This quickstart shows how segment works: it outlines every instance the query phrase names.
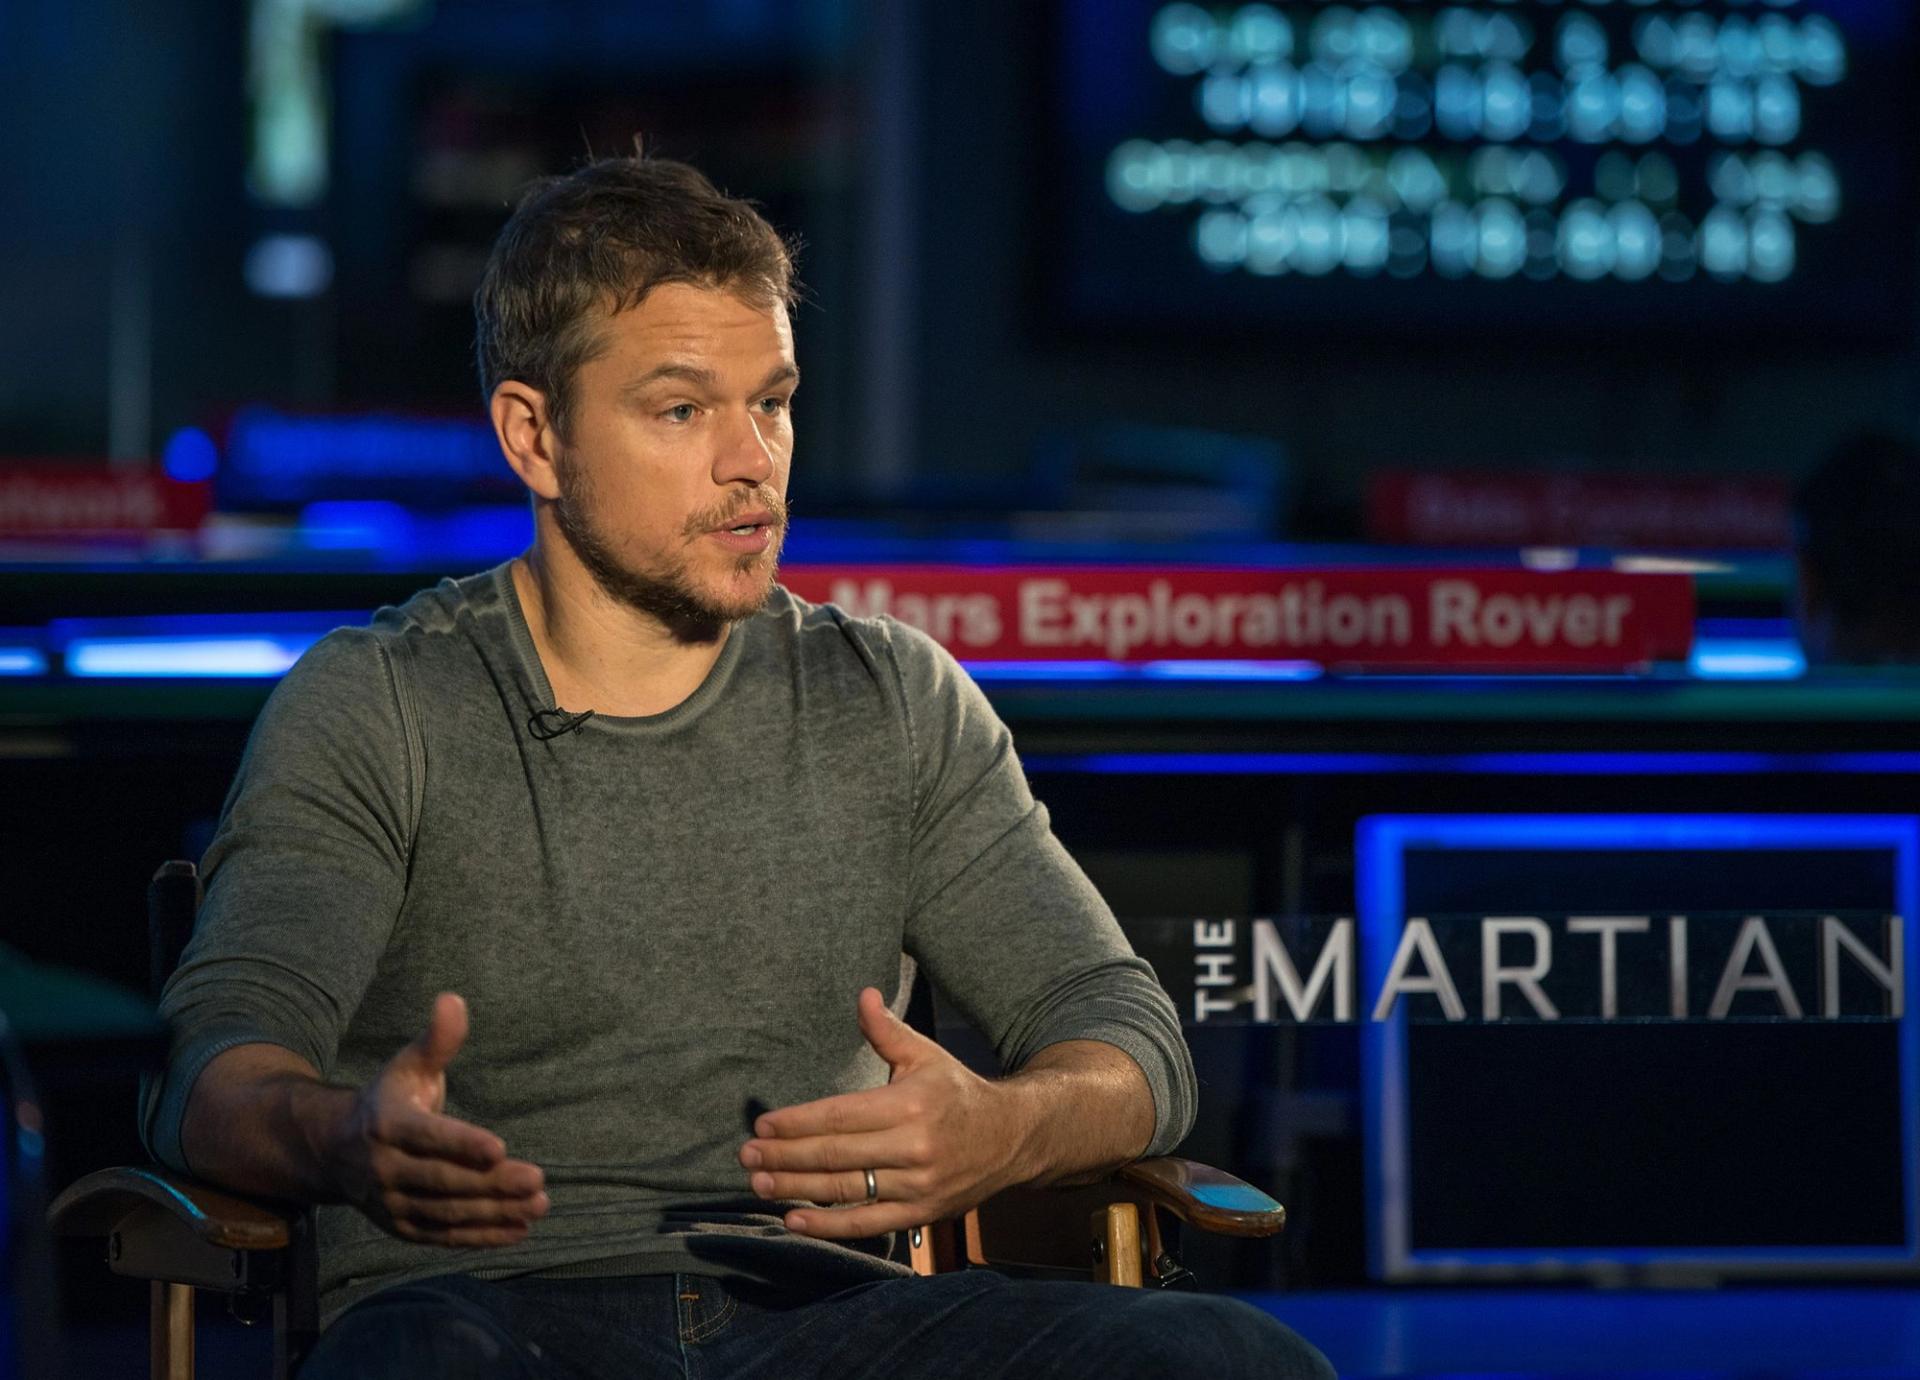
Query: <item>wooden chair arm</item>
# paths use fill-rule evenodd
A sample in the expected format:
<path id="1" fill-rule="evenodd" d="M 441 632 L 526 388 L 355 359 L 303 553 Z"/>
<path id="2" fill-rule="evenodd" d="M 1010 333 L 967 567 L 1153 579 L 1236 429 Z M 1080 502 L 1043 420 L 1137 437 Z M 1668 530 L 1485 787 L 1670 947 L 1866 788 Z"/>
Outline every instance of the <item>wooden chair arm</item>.
<path id="1" fill-rule="evenodd" d="M 1116 1231 L 1136 1232 L 1149 1272 L 1156 1271 L 1162 1247 L 1157 1210 L 1164 1210 L 1198 1230 L 1241 1237 L 1270 1237 L 1284 1229 L 1285 1210 L 1276 1200 L 1228 1173 L 1196 1162 L 1169 1157 L 1134 1162 L 1095 1184 L 1047 1188 L 1019 1187 L 1007 1190 L 953 1222 L 934 1224 L 910 1235 L 915 1270 L 925 1274 L 968 1266 L 1011 1266 L 1048 1271 L 1063 1270 L 1086 1275 L 1091 1261 L 1097 1277 L 1117 1282 L 1138 1282 L 1140 1275 L 1130 1269 L 1115 1273 L 1119 1254 L 1110 1241 Z M 1094 1238 L 1109 1238 L 1109 1244 L 1093 1247 Z"/>
<path id="2" fill-rule="evenodd" d="M 1260 1238 L 1275 1235 L 1285 1227 L 1285 1207 L 1270 1196 L 1227 1172 L 1196 1161 L 1170 1157 L 1158 1157 L 1130 1163 L 1115 1172 L 1114 1179 L 1138 1191 L 1145 1200 L 1165 1209 L 1195 1229 L 1232 1236 Z"/>
<path id="3" fill-rule="evenodd" d="M 106 1237 L 109 1266 L 119 1274 L 156 1281 L 190 1285 L 227 1292 L 272 1291 L 280 1288 L 287 1275 L 286 1252 L 295 1235 L 294 1219 L 285 1208 L 240 1197 L 155 1168 L 118 1167 L 98 1171 L 74 1183 L 56 1198 L 47 1216 L 57 1235 Z"/>
<path id="4" fill-rule="evenodd" d="M 121 1227 L 129 1216 L 156 1210 L 174 1219 L 207 1245 L 228 1249 L 283 1250 L 290 1242 L 289 1217 L 285 1210 L 231 1194 L 156 1168 L 115 1167 L 91 1173 L 61 1192 L 48 1211 L 54 1233 L 65 1236 L 104 1236 Z"/>

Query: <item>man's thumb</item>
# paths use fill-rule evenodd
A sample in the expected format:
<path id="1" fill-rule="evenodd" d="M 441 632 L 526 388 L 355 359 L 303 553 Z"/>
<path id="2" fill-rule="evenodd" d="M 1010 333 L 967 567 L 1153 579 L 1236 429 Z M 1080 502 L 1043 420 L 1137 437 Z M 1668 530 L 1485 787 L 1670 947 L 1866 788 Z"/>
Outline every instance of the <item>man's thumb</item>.
<path id="1" fill-rule="evenodd" d="M 925 1039 L 891 1012 L 878 989 L 869 987 L 862 990 L 858 1000 L 859 1024 L 864 1036 L 875 1051 L 892 1066 L 910 1060 L 921 1051 Z"/>
<path id="2" fill-rule="evenodd" d="M 441 993 L 436 999 L 427 1028 L 412 1044 L 422 1063 L 432 1072 L 443 1072 L 459 1051 L 468 1035 L 469 1025 L 467 1009 L 463 998 L 454 993 Z"/>

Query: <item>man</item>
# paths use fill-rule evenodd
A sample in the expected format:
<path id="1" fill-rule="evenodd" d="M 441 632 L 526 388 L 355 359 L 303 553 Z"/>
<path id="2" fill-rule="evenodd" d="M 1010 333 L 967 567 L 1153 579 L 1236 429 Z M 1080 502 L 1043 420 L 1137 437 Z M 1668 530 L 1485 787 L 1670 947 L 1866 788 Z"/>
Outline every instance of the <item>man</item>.
<path id="1" fill-rule="evenodd" d="M 956 1363 L 992 1373 L 1325 1373 L 1317 1352 L 1255 1310 L 1224 1300 L 1008 1281 L 984 1272 L 922 1281 L 888 1258 L 892 1232 L 952 1215 L 1012 1183 L 1069 1181 L 1174 1146 L 1192 1120 L 1194 1077 L 1173 1010 L 1029 795 L 1007 731 L 952 659 L 917 632 L 795 600 L 772 583 L 786 520 L 795 366 L 788 250 L 759 216 L 680 163 L 621 158 L 536 186 L 503 231 L 476 299 L 480 370 L 503 454 L 533 495 L 537 536 L 523 557 L 328 636 L 287 677 L 263 712 L 205 862 L 209 890 L 198 929 L 162 1002 L 176 1032 L 168 1077 L 146 1109 L 148 1144 L 165 1163 L 235 1189 L 317 1203 L 324 1333 L 306 1376 L 947 1373 Z M 983 1080 L 898 1020 L 917 964 L 994 1044 L 1011 1077 Z"/>

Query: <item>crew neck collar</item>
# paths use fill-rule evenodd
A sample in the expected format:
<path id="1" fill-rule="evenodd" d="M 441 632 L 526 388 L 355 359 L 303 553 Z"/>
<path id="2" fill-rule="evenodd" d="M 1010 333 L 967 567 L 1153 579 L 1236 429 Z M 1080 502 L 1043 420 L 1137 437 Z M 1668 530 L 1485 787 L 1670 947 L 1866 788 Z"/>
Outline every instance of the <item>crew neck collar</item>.
<path id="1" fill-rule="evenodd" d="M 754 620 L 750 617 L 733 624 L 719 656 L 699 686 L 680 703 L 658 714 L 641 716 L 618 716 L 597 712 L 583 722 L 582 729 L 633 734 L 654 734 L 677 728 L 697 718 L 722 694 L 740 658 L 748 628 Z M 514 651 L 532 688 L 535 712 L 565 709 L 558 706 L 527 621 L 512 574 L 512 560 L 497 566 L 491 574 L 495 595 L 504 610 Z"/>

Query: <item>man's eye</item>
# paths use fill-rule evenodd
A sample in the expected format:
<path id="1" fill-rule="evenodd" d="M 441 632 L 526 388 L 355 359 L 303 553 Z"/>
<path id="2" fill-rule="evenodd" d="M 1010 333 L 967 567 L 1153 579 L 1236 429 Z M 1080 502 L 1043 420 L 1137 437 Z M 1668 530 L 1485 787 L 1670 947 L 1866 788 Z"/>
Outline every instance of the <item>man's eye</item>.
<path id="1" fill-rule="evenodd" d="M 696 410 L 695 405 L 682 403 L 669 408 L 663 415 L 676 422 L 687 422 L 692 420 Z"/>
<path id="2" fill-rule="evenodd" d="M 778 396 L 770 396 L 761 400 L 761 410 L 768 415 L 776 415 L 788 409 L 790 405 L 789 400 Z"/>

